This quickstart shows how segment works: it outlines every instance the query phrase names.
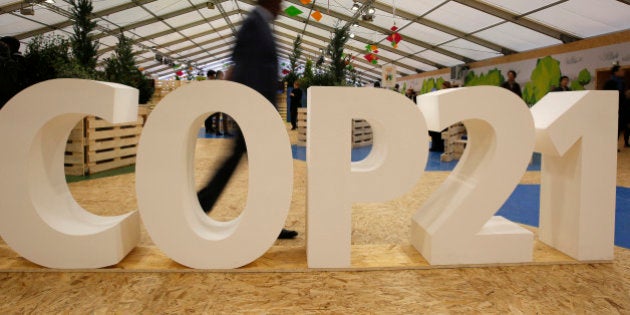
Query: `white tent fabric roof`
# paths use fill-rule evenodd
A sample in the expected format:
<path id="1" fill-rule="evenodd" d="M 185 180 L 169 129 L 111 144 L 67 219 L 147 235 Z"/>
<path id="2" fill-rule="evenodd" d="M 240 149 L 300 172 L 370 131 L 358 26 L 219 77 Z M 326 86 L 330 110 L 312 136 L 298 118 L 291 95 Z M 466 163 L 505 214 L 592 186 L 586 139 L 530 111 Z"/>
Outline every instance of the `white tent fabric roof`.
<path id="1" fill-rule="evenodd" d="M 313 0 L 306 4 L 301 0 L 284 0 L 284 8 L 292 5 L 304 12 L 292 18 L 283 12 L 274 25 L 281 57 L 287 58 L 292 48 L 291 44 L 297 35 L 303 36 L 304 55 L 316 59 L 329 40 L 332 29 L 338 25 L 352 25 L 351 30 L 354 36 L 347 44 L 346 52 L 355 55 L 357 70 L 366 81 L 379 78 L 382 64 L 394 63 L 400 75 L 407 75 L 549 46 L 630 29 L 630 0 L 379 0 Z M 100 43 L 101 59 L 109 56 L 117 42 L 116 36 L 120 30 L 133 39 L 139 54 L 136 61 L 151 75 L 168 76 L 174 73 L 172 68 L 155 60 L 156 52 L 180 63 L 191 62 L 201 69 L 220 68 L 229 61 L 235 33 L 243 19 L 255 4 L 256 0 L 93 0 L 94 14 L 98 27 L 95 35 Z M 25 43 L 38 34 L 57 34 L 68 37 L 72 30 L 72 25 L 68 18 L 70 9 L 69 0 L 55 0 L 53 4 L 42 0 L 21 1 L 0 0 L 0 36 L 14 36 Z M 380 63 L 374 66 L 363 59 L 364 46 L 369 43 L 378 43 Z M 397 49 L 391 47 L 386 38 L 395 23 L 404 39 Z M 28 2 L 34 2 L 35 15 L 21 15 L 20 10 Z M 374 21 L 365 21 L 360 17 L 370 8 L 374 9 Z M 317 9 L 324 17 L 318 22 L 309 15 Z M 351 9 L 355 3 L 360 7 L 358 12 Z M 208 8 L 208 3 L 216 4 L 214 9 Z"/>

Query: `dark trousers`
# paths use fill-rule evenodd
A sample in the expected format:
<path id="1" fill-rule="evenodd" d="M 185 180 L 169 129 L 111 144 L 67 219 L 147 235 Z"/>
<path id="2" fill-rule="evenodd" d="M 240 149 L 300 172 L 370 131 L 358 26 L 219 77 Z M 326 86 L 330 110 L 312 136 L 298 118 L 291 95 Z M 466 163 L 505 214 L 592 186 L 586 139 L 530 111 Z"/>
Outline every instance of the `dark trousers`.
<path id="1" fill-rule="evenodd" d="M 623 132 L 624 142 L 626 146 L 630 145 L 629 141 L 630 135 L 630 128 L 628 127 L 628 123 L 630 122 L 628 118 L 630 118 L 625 113 L 621 113 L 619 114 L 618 123 L 618 138 Z"/>
<path id="2" fill-rule="evenodd" d="M 297 128 L 297 124 L 298 108 L 302 106 L 298 104 L 291 104 L 290 106 L 291 124 L 293 129 Z"/>
<path id="3" fill-rule="evenodd" d="M 246 151 L 246 146 L 244 138 L 240 131 L 236 132 L 231 151 L 232 151 L 223 161 L 221 165 L 209 182 L 197 194 L 201 206 L 204 212 L 208 213 L 213 209 L 214 205 L 225 188 L 231 177 Z"/>
<path id="4" fill-rule="evenodd" d="M 444 150 L 444 142 L 441 136 L 441 132 L 429 131 L 429 134 L 431 138 L 431 146 L 430 150 L 436 152 L 443 152 Z"/>

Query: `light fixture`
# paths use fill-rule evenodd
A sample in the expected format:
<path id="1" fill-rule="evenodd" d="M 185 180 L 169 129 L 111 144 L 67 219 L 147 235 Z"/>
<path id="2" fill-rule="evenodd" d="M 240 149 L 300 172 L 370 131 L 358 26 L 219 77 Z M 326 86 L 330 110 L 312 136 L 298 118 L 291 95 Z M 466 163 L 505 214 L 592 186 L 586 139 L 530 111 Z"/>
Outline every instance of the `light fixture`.
<path id="1" fill-rule="evenodd" d="M 350 38 L 354 38 L 355 36 L 355 34 L 354 33 L 350 33 L 349 36 Z"/>
<path id="2" fill-rule="evenodd" d="M 356 27 L 360 26 L 359 25 L 358 23 L 355 23 L 351 26 Z"/>
<path id="3" fill-rule="evenodd" d="M 358 11 L 360 7 L 360 5 L 356 2 L 355 1 L 351 9 L 353 11 Z"/>
<path id="4" fill-rule="evenodd" d="M 372 7 L 370 7 L 367 12 L 369 13 L 367 14 L 371 14 L 371 15 L 375 13 L 375 9 Z"/>
<path id="5" fill-rule="evenodd" d="M 54 4 L 56 2 L 53 0 L 46 0 L 45 2 L 50 4 Z"/>

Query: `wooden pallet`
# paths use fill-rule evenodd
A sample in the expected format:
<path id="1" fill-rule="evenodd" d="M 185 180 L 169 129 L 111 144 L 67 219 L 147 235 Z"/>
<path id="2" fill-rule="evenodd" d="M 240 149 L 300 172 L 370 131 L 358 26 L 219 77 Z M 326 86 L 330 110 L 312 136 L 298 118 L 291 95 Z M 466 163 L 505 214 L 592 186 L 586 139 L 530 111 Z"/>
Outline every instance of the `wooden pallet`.
<path id="1" fill-rule="evenodd" d="M 449 162 L 455 160 L 459 160 L 463 154 L 467 143 L 467 141 L 461 138 L 467 134 L 465 127 L 462 123 L 458 123 L 449 127 L 443 132 L 441 136 L 444 141 L 444 153 L 440 156 L 440 160 L 444 162 Z"/>
<path id="2" fill-rule="evenodd" d="M 352 147 L 354 148 L 367 146 L 373 144 L 373 136 L 371 127 L 367 121 L 362 119 L 353 119 L 352 124 Z M 297 145 L 306 146 L 307 122 L 307 108 L 299 108 L 297 122 L 298 130 Z"/>
<path id="3" fill-rule="evenodd" d="M 119 124 L 113 124 L 96 117 L 91 116 L 86 119 L 86 157 L 87 173 L 91 174 L 134 164 L 136 160 L 137 147 L 142 129 L 144 119 L 140 117 L 134 122 Z"/>
<path id="4" fill-rule="evenodd" d="M 65 174 L 70 175 L 84 175 L 86 171 L 85 158 L 85 143 L 84 128 L 85 120 L 83 119 L 72 129 L 67 142 L 65 151 L 64 164 Z"/>

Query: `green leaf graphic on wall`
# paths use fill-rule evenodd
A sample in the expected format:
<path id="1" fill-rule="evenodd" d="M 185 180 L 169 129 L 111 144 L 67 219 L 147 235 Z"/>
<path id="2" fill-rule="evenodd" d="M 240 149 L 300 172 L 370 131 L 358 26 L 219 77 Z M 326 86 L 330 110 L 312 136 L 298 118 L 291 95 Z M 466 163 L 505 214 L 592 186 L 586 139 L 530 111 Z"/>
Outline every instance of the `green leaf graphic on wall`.
<path id="1" fill-rule="evenodd" d="M 572 90 L 576 91 L 581 90 L 585 90 L 584 86 L 591 82 L 591 76 L 590 72 L 586 69 L 584 69 L 580 71 L 580 72 L 577 79 L 572 81 L 570 87 Z"/>
<path id="2" fill-rule="evenodd" d="M 544 97 L 551 89 L 551 87 L 557 85 L 561 76 L 560 65 L 559 67 L 560 62 L 552 57 L 548 56 L 537 60 L 537 64 L 530 77 L 531 81 L 526 83 L 522 93 L 524 101 L 531 106 Z"/>
<path id="3" fill-rule="evenodd" d="M 444 78 L 440 77 L 436 79 L 434 78 L 425 79 L 422 84 L 421 91 L 420 89 L 420 94 L 424 94 L 432 91 L 441 89 L 444 82 Z"/>
<path id="4" fill-rule="evenodd" d="M 500 86 L 505 80 L 500 70 L 496 69 L 489 70 L 486 74 L 481 73 L 478 77 L 474 71 L 469 71 L 464 81 L 464 86 L 472 86 L 487 85 Z"/>

